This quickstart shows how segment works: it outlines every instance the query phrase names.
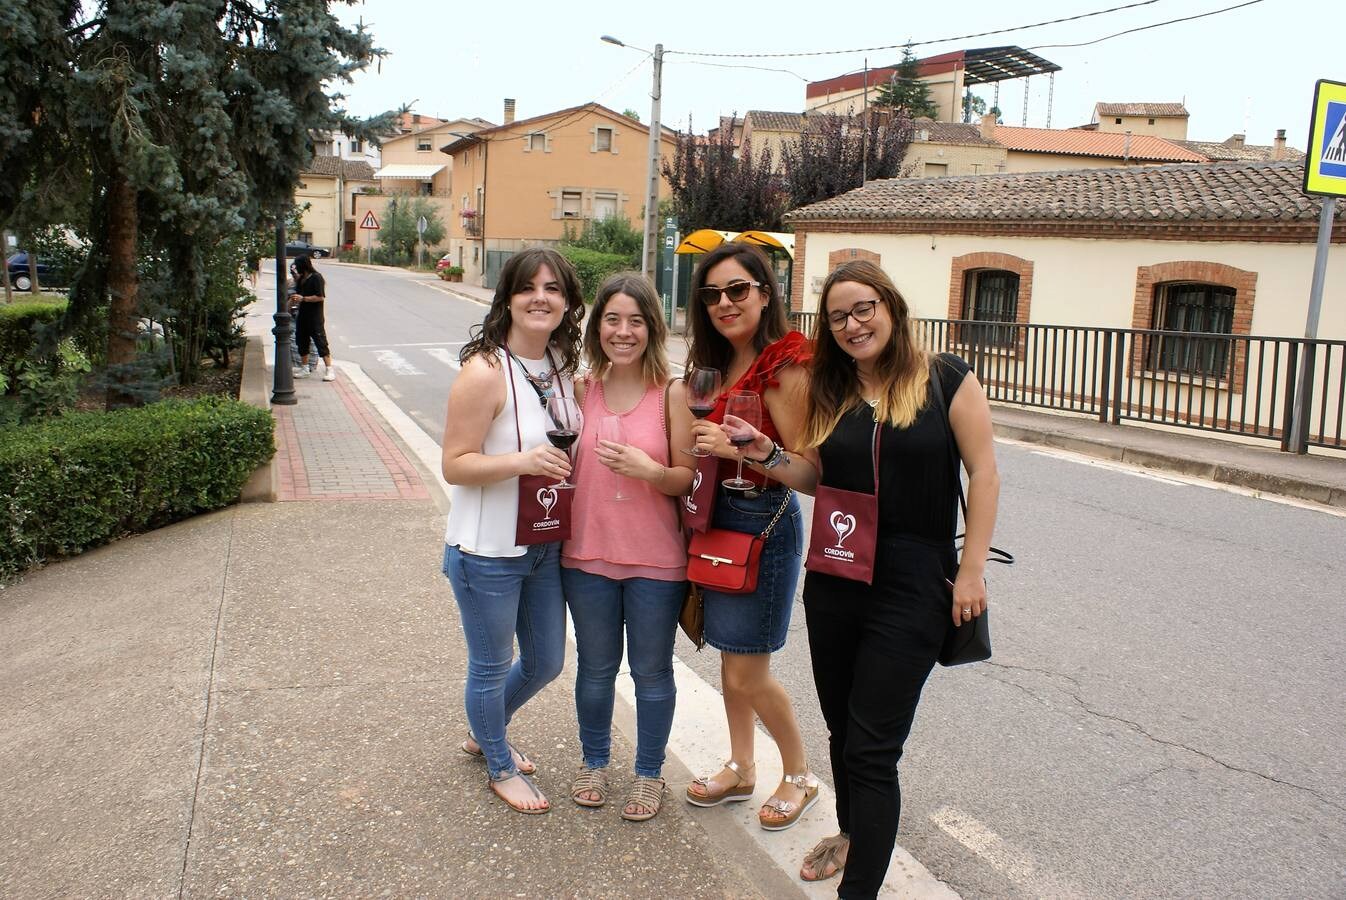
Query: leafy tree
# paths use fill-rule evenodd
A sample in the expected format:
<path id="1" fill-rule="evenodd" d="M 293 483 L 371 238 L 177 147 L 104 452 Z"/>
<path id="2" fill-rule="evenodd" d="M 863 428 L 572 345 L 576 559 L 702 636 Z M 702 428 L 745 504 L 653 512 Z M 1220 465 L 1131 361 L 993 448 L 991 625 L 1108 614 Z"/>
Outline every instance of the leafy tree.
<path id="1" fill-rule="evenodd" d="M 938 105 L 931 95 L 928 84 L 919 77 L 919 65 L 910 45 L 903 48 L 903 54 L 894 74 L 888 83 L 879 86 L 875 105 L 888 108 L 908 118 L 938 118 L 939 112 Z"/>
<path id="2" fill-rule="evenodd" d="M 637 122 L 641 122 L 640 114 L 633 109 L 629 108 L 623 110 L 622 115 L 623 115 Z"/>
<path id="3" fill-rule="evenodd" d="M 378 233 L 379 240 L 389 261 L 409 262 L 415 258 L 419 238 L 416 229 L 418 219 L 423 216 L 428 220 L 423 242 L 428 249 L 442 242 L 445 235 L 445 229 L 436 207 L 428 198 L 393 195 L 385 208 Z"/>
<path id="4" fill-rule="evenodd" d="M 662 173 L 670 185 L 674 210 L 684 234 L 703 228 L 741 231 L 754 229 L 779 230 L 786 199 L 780 183 L 773 173 L 773 159 L 767 147 L 755 159 L 748 141 L 736 155 L 732 134 L 724 129 L 713 139 L 694 135 L 690 132 L 678 134 L 673 160 L 663 162 Z"/>
<path id="5" fill-rule="evenodd" d="M 987 103 L 982 97 L 975 95 L 969 91 L 964 94 L 962 103 L 963 119 L 964 123 L 970 123 L 986 114 L 987 110 Z"/>
<path id="6" fill-rule="evenodd" d="M 861 186 L 866 178 L 871 180 L 898 176 L 913 134 L 911 119 L 896 115 L 875 115 L 844 117 L 832 113 L 807 117 L 808 126 L 797 141 L 782 144 L 783 181 L 790 209 L 827 199 Z"/>
<path id="7" fill-rule="evenodd" d="M 147 245 L 171 271 L 177 312 L 196 317 L 209 289 L 212 251 L 229 238 L 252 230 L 288 201 L 312 152 L 312 132 L 340 130 L 374 141 L 389 128 L 392 113 L 364 123 L 353 120 L 337 106 L 342 96 L 327 93 L 328 84 L 344 81 L 382 55 L 363 28 L 345 29 L 329 11 L 334 0 L 106 0 L 89 5 L 70 0 L 28 0 L 0 4 L 0 225 L 65 222 L 89 239 L 89 250 L 73 279 L 64 330 L 72 330 L 107 306 L 108 407 L 137 403 L 137 331 L 141 283 L 136 258 Z"/>
<path id="8" fill-rule="evenodd" d="M 629 266 L 638 268 L 643 242 L 643 234 L 626 218 L 619 216 L 610 216 L 606 218 L 587 220 L 581 229 L 575 232 L 567 222 L 563 233 L 562 244 L 603 253 L 623 256 L 629 259 Z"/>

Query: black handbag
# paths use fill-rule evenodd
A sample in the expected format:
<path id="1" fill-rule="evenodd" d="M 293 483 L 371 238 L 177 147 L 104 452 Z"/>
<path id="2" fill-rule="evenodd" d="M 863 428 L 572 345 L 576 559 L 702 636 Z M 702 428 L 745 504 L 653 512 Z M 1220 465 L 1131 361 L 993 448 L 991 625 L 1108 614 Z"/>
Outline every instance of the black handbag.
<path id="1" fill-rule="evenodd" d="M 988 607 L 978 616 L 955 626 L 951 622 L 938 656 L 938 662 L 944 666 L 962 665 L 986 660 L 992 656 Z M 957 487 L 959 506 L 965 522 L 967 515 L 967 506 L 961 478 L 961 462 L 949 419 L 941 382 L 932 363 L 930 378 L 934 400 L 946 433 L 948 449 Z M 986 561 L 1012 565 L 1015 559 L 1012 554 L 992 546 Z M 961 555 L 963 534 L 955 535 L 955 548 Z M 947 582 L 952 595 L 953 582 Z"/>

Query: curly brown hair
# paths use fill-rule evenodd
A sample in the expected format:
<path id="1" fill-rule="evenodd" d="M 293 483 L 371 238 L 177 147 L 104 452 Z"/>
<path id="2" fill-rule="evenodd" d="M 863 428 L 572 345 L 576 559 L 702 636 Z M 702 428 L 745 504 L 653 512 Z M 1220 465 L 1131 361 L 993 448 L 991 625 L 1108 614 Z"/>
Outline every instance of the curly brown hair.
<path id="1" fill-rule="evenodd" d="M 568 260 L 558 252 L 549 248 L 535 247 L 515 253 L 505 264 L 500 274 L 492 303 L 481 324 L 472 327 L 469 340 L 460 353 L 460 363 L 465 363 L 474 356 L 481 354 L 494 366 L 498 351 L 504 347 L 512 322 L 510 303 L 512 297 L 526 288 L 543 265 L 549 267 L 560 283 L 567 305 L 561 321 L 549 338 L 549 347 L 560 356 L 559 371 L 573 376 L 580 362 L 581 323 L 585 313 L 582 289 L 577 274 Z"/>

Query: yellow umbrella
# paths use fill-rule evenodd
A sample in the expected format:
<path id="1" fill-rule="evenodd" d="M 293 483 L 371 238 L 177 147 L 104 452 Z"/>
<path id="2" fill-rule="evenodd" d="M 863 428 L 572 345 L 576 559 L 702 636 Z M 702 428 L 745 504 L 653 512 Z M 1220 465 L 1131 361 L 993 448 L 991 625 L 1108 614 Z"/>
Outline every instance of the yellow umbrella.
<path id="1" fill-rule="evenodd" d="M 724 242 L 734 240 L 738 233 L 736 232 L 711 229 L 701 229 L 686 236 L 674 252 L 678 254 L 703 253 L 709 252 Z"/>

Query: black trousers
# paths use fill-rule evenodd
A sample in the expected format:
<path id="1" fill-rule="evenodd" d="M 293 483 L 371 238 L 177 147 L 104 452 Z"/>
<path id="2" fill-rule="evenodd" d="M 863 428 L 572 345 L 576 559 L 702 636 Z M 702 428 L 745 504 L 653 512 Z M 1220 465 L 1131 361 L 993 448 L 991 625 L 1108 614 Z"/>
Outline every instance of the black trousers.
<path id="1" fill-rule="evenodd" d="M 954 550 L 916 539 L 880 538 L 873 585 L 811 572 L 807 575 L 803 594 L 813 673 L 822 712 L 827 723 L 839 829 L 851 839 L 838 896 L 848 898 L 875 898 L 883 882 L 897 835 L 900 812 L 900 791 L 897 768 L 925 684 L 951 622 L 951 596 L 943 579 L 953 571 Z"/>
<path id="2" fill-rule="evenodd" d="M 295 325 L 296 341 L 302 355 L 307 355 L 310 340 L 316 345 L 319 357 L 324 358 L 329 357 L 330 351 L 325 331 L 324 302 L 304 302 L 299 305 L 299 309 Z"/>

